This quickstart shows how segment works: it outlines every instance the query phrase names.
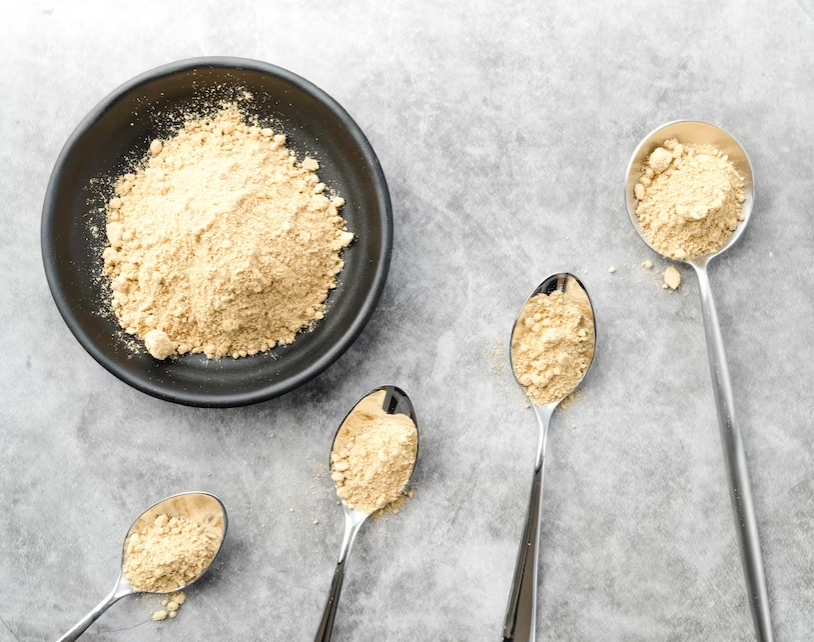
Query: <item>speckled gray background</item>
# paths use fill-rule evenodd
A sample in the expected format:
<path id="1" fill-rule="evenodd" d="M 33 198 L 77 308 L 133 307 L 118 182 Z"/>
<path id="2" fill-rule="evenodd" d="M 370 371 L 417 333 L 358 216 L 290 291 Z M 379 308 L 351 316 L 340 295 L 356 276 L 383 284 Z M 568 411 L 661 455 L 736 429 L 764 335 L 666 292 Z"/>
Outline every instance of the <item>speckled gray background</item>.
<path id="1" fill-rule="evenodd" d="M 116 575 L 121 538 L 135 516 L 155 499 L 188 488 L 218 493 L 230 509 L 231 531 L 217 570 L 195 587 L 176 622 L 150 623 L 156 600 L 123 599 L 86 633 L 88 640 L 310 640 L 320 617 L 341 535 L 342 519 L 323 467 L 335 425 L 359 395 L 384 381 L 400 384 L 413 396 L 421 419 L 422 449 L 414 499 L 398 518 L 367 525 L 354 549 L 337 622 L 336 640 L 498 640 L 529 488 L 537 427 L 498 350 L 525 295 L 545 274 L 569 268 L 583 277 L 597 307 L 600 353 L 577 404 L 554 418 L 546 477 L 539 610 L 541 641 L 749 641 L 751 633 L 714 412 L 696 282 L 688 271 L 679 293 L 668 293 L 638 264 L 648 258 L 663 269 L 629 225 L 622 201 L 623 168 L 640 137 L 666 120 L 692 116 L 725 125 L 741 139 L 756 165 L 758 206 L 741 243 L 711 269 L 752 476 L 778 642 L 807 642 L 814 627 L 814 482 L 812 478 L 812 392 L 814 360 L 812 137 L 814 118 L 814 5 L 811 0 L 695 2 L 476 2 L 460 9 L 429 2 L 38 2 L 2 2 L 0 101 L 0 642 L 53 640 L 107 593 Z M 89 358 L 62 323 L 46 286 L 39 251 L 40 210 L 50 170 L 65 139 L 87 111 L 116 86 L 144 70 L 178 58 L 218 54 L 254 57 L 289 68 L 318 84 L 345 106 L 369 136 L 390 181 L 397 228 L 391 275 L 378 311 L 357 343 L 319 379 L 276 401 L 239 410 L 195 410 L 154 400 L 120 383 Z"/>

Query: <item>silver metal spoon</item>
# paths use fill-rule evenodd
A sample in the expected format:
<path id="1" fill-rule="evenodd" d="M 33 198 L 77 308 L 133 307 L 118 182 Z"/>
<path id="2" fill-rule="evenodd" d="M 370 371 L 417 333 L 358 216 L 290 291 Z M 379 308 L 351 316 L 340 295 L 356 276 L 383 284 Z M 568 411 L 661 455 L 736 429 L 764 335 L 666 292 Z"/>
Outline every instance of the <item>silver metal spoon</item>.
<path id="1" fill-rule="evenodd" d="M 542 502 L 543 474 L 548 430 L 552 415 L 564 398 L 541 406 L 532 403 L 539 425 L 538 440 L 533 479 L 528 509 L 516 564 L 503 630 L 504 642 L 534 642 L 535 634 L 540 517 Z M 557 290 L 562 291 L 566 298 L 572 297 L 586 304 L 591 311 L 591 321 L 594 325 L 594 336 L 596 340 L 596 325 L 590 299 L 584 286 L 577 277 L 569 273 L 558 273 L 547 278 L 532 292 L 521 308 L 514 325 L 510 342 L 513 371 L 519 384 L 519 377 L 515 369 L 514 336 L 518 325 L 524 317 L 523 312 L 531 299 L 541 293 L 548 295 Z M 582 378 L 590 369 L 590 362 Z"/>
<path id="2" fill-rule="evenodd" d="M 631 221 L 643 240 L 655 251 L 659 253 L 647 240 L 636 214 L 636 202 L 633 189 L 644 168 L 644 162 L 655 147 L 667 139 L 676 138 L 682 143 L 703 144 L 709 142 L 728 155 L 744 178 L 744 201 L 742 205 L 743 219 L 725 244 L 716 252 L 681 261 L 694 269 L 698 279 L 711 374 L 730 492 L 746 584 L 757 642 L 772 642 L 773 638 L 768 595 L 749 476 L 742 437 L 735 418 L 733 395 L 722 336 L 707 270 L 710 261 L 733 246 L 743 234 L 751 217 L 755 196 L 753 169 L 747 154 L 735 137 L 721 128 L 706 122 L 685 120 L 668 123 L 648 134 L 635 150 L 627 168 L 625 194 L 628 213 Z"/>
<path id="3" fill-rule="evenodd" d="M 134 531 L 139 531 L 152 524 L 159 515 L 182 516 L 213 529 L 212 533 L 220 537 L 218 549 L 212 559 L 213 562 L 221 547 L 227 531 L 227 514 L 221 500 L 211 494 L 199 492 L 188 492 L 169 497 L 148 508 L 130 527 L 124 541 L 119 576 L 113 589 L 107 597 L 56 642 L 73 642 L 112 605 L 125 596 L 136 593 L 135 589 L 126 581 L 123 571 L 127 540 Z M 201 577 L 210 566 L 211 567 L 211 563 L 196 577 L 186 585 L 177 587 L 167 593 L 183 590 Z"/>
<path id="4" fill-rule="evenodd" d="M 315 642 L 330 642 L 332 635 L 334 622 L 344 577 L 347 560 L 356 537 L 361 527 L 371 514 L 363 513 L 348 507 L 346 502 L 342 500 L 345 526 L 339 557 L 331 585 L 329 594 L 319 627 L 315 637 Z M 343 425 L 357 410 L 361 403 L 377 396 L 381 398 L 381 408 L 388 414 L 402 414 L 408 416 L 416 426 L 417 445 L 416 452 L 416 462 L 418 457 L 418 423 L 412 403 L 407 394 L 397 387 L 390 385 L 385 385 L 372 390 L 355 404 L 335 433 L 334 443 Z"/>

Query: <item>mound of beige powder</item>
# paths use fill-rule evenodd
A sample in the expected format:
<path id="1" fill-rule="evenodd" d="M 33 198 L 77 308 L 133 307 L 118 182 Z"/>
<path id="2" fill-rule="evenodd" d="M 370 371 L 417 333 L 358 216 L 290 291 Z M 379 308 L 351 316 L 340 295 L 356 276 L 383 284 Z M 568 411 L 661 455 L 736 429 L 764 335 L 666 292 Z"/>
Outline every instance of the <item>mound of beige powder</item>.
<path id="1" fill-rule="evenodd" d="M 136 591 L 169 592 L 187 585 L 208 567 L 218 550 L 219 538 L 207 528 L 187 518 L 163 514 L 156 517 L 153 523 L 129 536 L 125 545 L 123 568 L 126 580 Z"/>
<path id="2" fill-rule="evenodd" d="M 316 172 L 319 162 L 307 157 L 300 162 L 286 147 L 286 136 L 248 122 L 235 104 L 227 104 L 212 118 L 189 119 L 172 139 L 151 143 L 148 159 L 133 173 L 122 175 L 115 184 L 115 197 L 108 202 L 106 232 L 109 245 L 104 251 L 104 274 L 111 280 L 113 309 L 124 330 L 143 339 L 147 350 L 158 360 L 177 354 L 203 352 L 209 358 L 246 356 L 294 341 L 297 332 L 310 326 L 325 315 L 325 301 L 344 265 L 339 252 L 354 239 L 339 212 L 345 201 L 339 196 L 329 197 Z"/>
<path id="3" fill-rule="evenodd" d="M 349 507 L 368 514 L 375 512 L 400 499 L 403 491 L 412 474 L 417 454 L 417 429 L 411 418 L 403 414 L 386 414 L 382 408 L 386 392 L 379 391 L 361 401 L 343 424 L 336 437 L 331 455 L 331 476 L 337 488 L 337 494 Z"/>
<path id="4" fill-rule="evenodd" d="M 660 253 L 679 259 L 686 259 L 717 251 L 724 245 L 743 218 L 741 210 L 744 199 L 744 180 L 730 159 L 714 146 L 707 144 L 702 145 L 682 144 L 675 139 L 668 139 L 653 151 L 648 158 L 645 169 L 634 188 L 634 195 L 638 202 L 636 213 L 648 242 Z"/>
<path id="5" fill-rule="evenodd" d="M 574 390 L 588 369 L 594 354 L 595 334 L 592 310 L 587 296 L 581 288 L 572 286 L 564 293 L 558 290 L 547 295 L 541 293 L 530 299 L 522 310 L 512 338 L 512 363 L 516 376 L 535 405 L 543 405 L 563 399 Z"/>

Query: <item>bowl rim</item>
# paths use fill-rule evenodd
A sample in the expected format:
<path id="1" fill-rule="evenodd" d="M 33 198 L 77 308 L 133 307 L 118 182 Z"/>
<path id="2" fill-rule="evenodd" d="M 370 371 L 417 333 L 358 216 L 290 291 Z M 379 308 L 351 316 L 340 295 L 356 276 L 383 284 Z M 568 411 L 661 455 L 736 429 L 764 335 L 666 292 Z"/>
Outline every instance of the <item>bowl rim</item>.
<path id="1" fill-rule="evenodd" d="M 103 98 L 79 123 L 62 147 L 50 176 L 44 199 L 41 221 L 41 252 L 48 285 L 59 312 L 69 329 L 86 351 L 110 373 L 139 391 L 163 400 L 195 407 L 237 407 L 263 402 L 284 394 L 316 377 L 336 361 L 357 339 L 373 314 L 383 291 L 391 261 L 393 238 L 393 219 L 391 198 L 382 166 L 367 138 L 346 110 L 326 92 L 302 77 L 286 69 L 263 61 L 237 57 L 213 56 L 183 59 L 156 67 L 131 78 Z M 373 282 L 349 328 L 309 367 L 293 376 L 248 392 L 221 394 L 190 392 L 179 388 L 168 392 L 142 377 L 134 376 L 102 352 L 74 314 L 58 276 L 54 237 L 57 196 L 68 160 L 78 142 L 108 108 L 126 94 L 154 80 L 201 67 L 257 71 L 286 81 L 324 104 L 345 127 L 361 151 L 361 159 L 369 168 L 374 188 L 382 210 L 382 243 Z"/>

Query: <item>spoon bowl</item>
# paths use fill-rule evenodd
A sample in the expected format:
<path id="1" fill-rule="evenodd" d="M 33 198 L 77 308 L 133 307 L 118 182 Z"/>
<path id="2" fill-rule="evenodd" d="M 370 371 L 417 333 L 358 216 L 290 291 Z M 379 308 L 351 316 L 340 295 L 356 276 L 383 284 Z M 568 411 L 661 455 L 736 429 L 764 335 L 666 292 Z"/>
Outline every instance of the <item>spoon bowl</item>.
<path id="1" fill-rule="evenodd" d="M 731 247 L 740 239 L 750 219 L 755 197 L 754 176 L 751 162 L 745 150 L 734 136 L 722 128 L 704 121 L 681 120 L 668 123 L 657 128 L 648 134 L 635 149 L 626 169 L 625 190 L 626 205 L 631 222 L 646 244 L 658 254 L 679 262 L 704 264 Z M 673 137 L 681 143 L 700 144 L 711 144 L 729 156 L 738 171 L 745 178 L 743 190 L 745 199 L 742 205 L 743 219 L 723 246 L 716 252 L 682 260 L 664 255 L 650 244 L 641 226 L 636 212 L 637 202 L 634 193 L 634 187 L 645 169 L 645 163 L 652 151 L 663 142 Z"/>
<path id="2" fill-rule="evenodd" d="M 203 492 L 188 492 L 172 496 L 158 502 L 146 510 L 133 524 L 128 531 L 122 550 L 122 568 L 126 558 L 126 544 L 132 534 L 140 531 L 150 526 L 158 516 L 164 514 L 170 517 L 181 517 L 197 523 L 206 528 L 209 534 L 217 544 L 215 553 L 207 566 L 194 578 L 186 584 L 168 591 L 137 591 L 144 593 L 169 593 L 183 590 L 203 576 L 219 553 L 226 535 L 228 520 L 225 508 L 220 499 L 213 495 Z"/>
<path id="3" fill-rule="evenodd" d="M 417 443 L 416 448 L 416 456 L 410 476 L 404 486 L 408 485 L 414 471 L 418 455 L 419 442 L 418 435 L 418 427 L 415 417 L 415 412 L 412 402 L 406 393 L 396 386 L 386 385 L 372 390 L 355 404 L 345 417 L 334 435 L 331 452 L 334 453 L 334 447 L 343 427 L 357 413 L 364 410 L 366 405 L 372 408 L 380 408 L 387 414 L 391 415 L 402 414 L 411 419 L 416 428 Z M 362 513 L 348 506 L 345 500 L 339 498 L 346 512 L 358 513 L 367 516 L 372 513 Z M 329 470 L 332 462 L 329 459 Z"/>
<path id="4" fill-rule="evenodd" d="M 518 383 L 528 393 L 521 382 L 516 369 L 515 336 L 517 330 L 527 317 L 530 301 L 538 295 L 543 294 L 547 296 L 556 291 L 562 292 L 565 300 L 578 303 L 583 310 L 583 315 L 589 315 L 594 335 L 594 347 L 587 367 L 577 383 L 562 397 L 538 406 L 529 394 L 539 425 L 537 450 L 533 480 L 525 523 L 517 558 L 504 624 L 504 642 L 534 642 L 535 638 L 537 580 L 544 463 L 548 430 L 553 413 L 566 396 L 578 387 L 589 371 L 596 354 L 596 322 L 590 298 L 585 287 L 579 279 L 571 273 L 555 273 L 538 285 L 526 300 L 516 318 L 510 341 L 512 369 Z"/>
<path id="5" fill-rule="evenodd" d="M 184 589 L 199 579 L 211 566 L 221 549 L 227 530 L 228 520 L 225 508 L 220 499 L 208 493 L 200 492 L 188 492 L 169 497 L 151 506 L 138 517 L 128 531 L 122 549 L 122 560 L 115 586 L 105 599 L 101 602 L 56 642 L 74 642 L 113 604 L 122 598 L 137 592 L 146 593 L 173 593 Z M 126 557 L 126 548 L 127 542 L 132 534 L 145 528 L 155 521 L 158 516 L 164 514 L 173 517 L 184 517 L 205 526 L 213 538 L 217 538 L 217 548 L 208 565 L 194 578 L 186 584 L 165 592 L 145 591 L 137 591 L 129 584 L 124 575 L 123 568 Z"/>
<path id="6" fill-rule="evenodd" d="M 339 557 L 333 578 L 328 598 L 314 642 L 330 642 L 348 556 L 360 528 L 371 514 L 351 508 L 346 501 L 340 498 L 343 507 L 345 527 Z M 416 455 L 410 475 L 401 490 L 402 492 L 412 478 L 419 453 L 419 429 L 414 407 L 408 395 L 397 386 L 385 385 L 372 390 L 358 401 L 344 419 L 334 435 L 331 451 L 333 453 L 336 440 L 345 424 L 358 412 L 382 411 L 389 415 L 404 415 L 412 421 L 416 430 Z M 332 463 L 329 459 L 329 470 Z"/>
<path id="7" fill-rule="evenodd" d="M 590 298 L 584 285 L 575 275 L 566 272 L 551 275 L 538 285 L 527 298 L 517 315 L 512 330 L 510 341 L 512 371 L 516 380 L 521 386 L 515 365 L 515 333 L 521 322 L 525 320 L 525 312 L 530 301 L 539 294 L 549 295 L 558 290 L 562 292 L 566 300 L 573 300 L 585 305 L 590 312 L 594 334 L 596 338 L 596 322 Z M 577 384 L 575 388 L 580 384 L 589 371 L 594 359 L 596 351 L 596 341 L 594 341 L 594 350 L 591 356 L 591 361 Z M 553 402 L 555 408 L 563 399 L 559 399 Z"/>

